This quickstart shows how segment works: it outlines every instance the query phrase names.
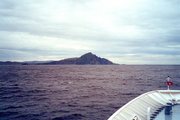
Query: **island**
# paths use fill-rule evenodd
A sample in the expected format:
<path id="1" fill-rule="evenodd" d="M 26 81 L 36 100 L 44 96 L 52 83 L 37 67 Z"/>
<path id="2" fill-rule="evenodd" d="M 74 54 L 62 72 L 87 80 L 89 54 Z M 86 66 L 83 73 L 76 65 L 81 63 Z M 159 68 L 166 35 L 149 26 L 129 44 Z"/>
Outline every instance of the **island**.
<path id="1" fill-rule="evenodd" d="M 20 62 L 14 62 L 8 61 L 4 62 L 0 61 L 0 65 L 113 65 L 114 63 L 107 59 L 99 57 L 94 54 L 90 52 L 87 53 L 79 57 L 69 58 L 61 60 L 56 61 L 50 60 L 52 61 L 36 61 Z"/>
<path id="2" fill-rule="evenodd" d="M 94 54 L 90 52 L 88 53 L 87 53 L 79 57 L 65 59 L 58 61 L 54 61 L 46 63 L 42 63 L 45 64 L 52 64 L 50 65 L 55 64 L 71 64 L 84 65 L 88 65 L 86 64 L 93 65 L 110 65 L 114 64 L 114 63 L 104 58 L 99 57 Z"/>

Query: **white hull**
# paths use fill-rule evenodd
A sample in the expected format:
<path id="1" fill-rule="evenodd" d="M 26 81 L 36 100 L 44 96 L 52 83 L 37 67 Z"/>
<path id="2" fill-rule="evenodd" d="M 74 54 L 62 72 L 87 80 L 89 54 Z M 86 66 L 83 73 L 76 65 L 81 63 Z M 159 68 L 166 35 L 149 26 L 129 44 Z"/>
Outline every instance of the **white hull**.
<path id="1" fill-rule="evenodd" d="M 158 109 L 160 109 L 166 105 L 167 103 L 172 102 L 170 103 L 175 102 L 176 104 L 180 104 L 180 90 L 157 90 L 155 91 L 151 91 L 143 94 L 132 100 L 115 112 L 108 120 L 150 120 L 151 115 L 155 113 Z"/>

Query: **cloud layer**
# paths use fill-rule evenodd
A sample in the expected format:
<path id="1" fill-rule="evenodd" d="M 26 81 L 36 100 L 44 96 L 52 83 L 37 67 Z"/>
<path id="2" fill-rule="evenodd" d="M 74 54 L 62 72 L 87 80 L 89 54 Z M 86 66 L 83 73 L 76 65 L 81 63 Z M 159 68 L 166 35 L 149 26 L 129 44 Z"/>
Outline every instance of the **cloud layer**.
<path id="1" fill-rule="evenodd" d="M 90 51 L 107 58 L 115 62 L 125 64 L 180 64 L 180 19 L 180 4 L 179 0 L 125 0 L 66 0 L 28 0 L 24 1 L 20 0 L 2 0 L 0 3 L 0 60 L 4 61 L 9 60 L 17 61 L 34 60 L 45 60 L 60 59 L 68 57 L 78 56 L 82 54 Z"/>

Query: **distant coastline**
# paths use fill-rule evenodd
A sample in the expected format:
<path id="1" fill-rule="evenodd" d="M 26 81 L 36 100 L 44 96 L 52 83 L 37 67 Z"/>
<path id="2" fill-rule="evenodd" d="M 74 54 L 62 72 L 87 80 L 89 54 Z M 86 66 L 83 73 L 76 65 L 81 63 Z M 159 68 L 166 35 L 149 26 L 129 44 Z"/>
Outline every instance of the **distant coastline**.
<path id="1" fill-rule="evenodd" d="M 21 62 L 7 61 L 3 62 L 5 61 L 0 61 L 0 65 L 114 65 L 116 64 L 111 61 L 105 58 L 103 58 L 99 57 L 94 54 L 90 52 L 88 53 L 87 53 L 79 57 L 69 58 L 57 61 L 30 61 Z"/>

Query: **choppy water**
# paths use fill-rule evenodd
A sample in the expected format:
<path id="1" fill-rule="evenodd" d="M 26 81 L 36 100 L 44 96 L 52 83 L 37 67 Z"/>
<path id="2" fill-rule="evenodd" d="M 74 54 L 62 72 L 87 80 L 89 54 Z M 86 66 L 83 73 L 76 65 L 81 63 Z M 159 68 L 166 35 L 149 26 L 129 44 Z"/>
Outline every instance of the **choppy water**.
<path id="1" fill-rule="evenodd" d="M 180 81 L 180 66 L 151 66 L 119 65 L 108 65 L 104 66 L 88 65 L 67 65 L 51 66 L 49 65 L 45 66 L 35 65 L 23 66 L 19 65 L 17 66 L 0 66 L 0 120 L 105 120 L 112 114 L 120 107 L 132 99 L 140 94 L 150 90 L 162 89 L 166 89 L 164 82 L 165 79 L 168 75 L 172 77 L 175 83 L 173 89 L 179 89 Z"/>

